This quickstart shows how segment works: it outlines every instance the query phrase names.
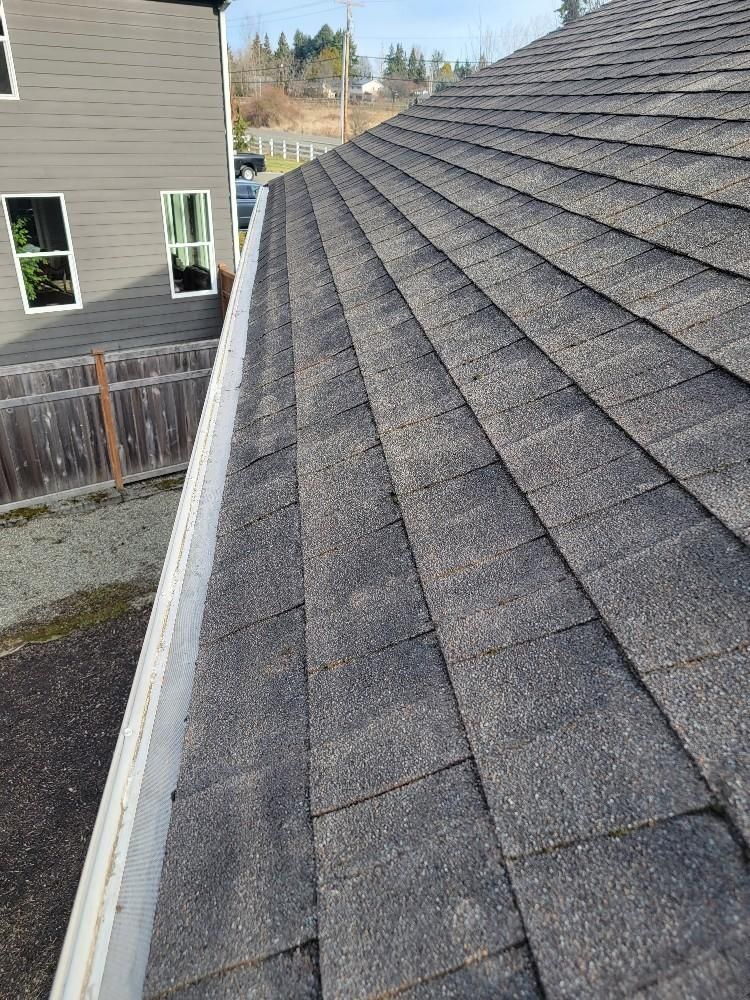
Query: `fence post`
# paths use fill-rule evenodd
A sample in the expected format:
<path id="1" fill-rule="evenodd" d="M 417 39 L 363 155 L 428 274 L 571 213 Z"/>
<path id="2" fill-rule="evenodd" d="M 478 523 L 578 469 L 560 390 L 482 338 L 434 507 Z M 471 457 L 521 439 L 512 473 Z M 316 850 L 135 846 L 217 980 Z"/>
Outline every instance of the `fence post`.
<path id="1" fill-rule="evenodd" d="M 269 141 L 270 152 L 270 156 L 273 157 L 274 155 L 274 140 L 271 138 Z"/>
<path id="2" fill-rule="evenodd" d="M 118 491 L 124 491 L 124 483 L 120 459 L 116 427 L 106 371 L 103 351 L 97 348 L 93 353 L 99 390 L 109 461 L 115 485 Z"/>
<path id="3" fill-rule="evenodd" d="M 287 158 L 287 145 L 286 140 L 283 140 L 282 147 L 282 157 L 285 161 Z"/>
<path id="4" fill-rule="evenodd" d="M 314 158 L 314 148 L 312 143 L 311 142 L 309 149 L 309 158 L 311 162 Z"/>
<path id="5" fill-rule="evenodd" d="M 258 136 L 257 143 L 258 141 L 258 152 L 261 156 L 263 152 L 262 137 Z"/>
<path id="6" fill-rule="evenodd" d="M 218 280 L 222 318 L 226 316 L 229 301 L 235 277 L 234 273 L 222 263 L 218 264 Z"/>
<path id="7" fill-rule="evenodd" d="M 296 144 L 296 162 L 300 163 L 300 144 L 298 141 Z"/>

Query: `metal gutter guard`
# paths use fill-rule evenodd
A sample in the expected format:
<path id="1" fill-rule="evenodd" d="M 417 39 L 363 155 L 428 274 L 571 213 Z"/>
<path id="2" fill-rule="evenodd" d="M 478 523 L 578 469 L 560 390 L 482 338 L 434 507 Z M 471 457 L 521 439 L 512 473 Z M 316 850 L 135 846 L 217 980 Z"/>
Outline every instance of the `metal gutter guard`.
<path id="1" fill-rule="evenodd" d="M 259 195 L 237 273 L 194 446 L 152 613 L 88 850 L 51 993 L 51 1000 L 141 998 L 170 814 L 171 793 L 177 782 L 185 723 L 192 688 L 205 595 L 213 559 L 219 508 L 223 490 L 246 345 L 250 304 L 257 268 L 260 240 L 268 193 L 264 186 Z"/>

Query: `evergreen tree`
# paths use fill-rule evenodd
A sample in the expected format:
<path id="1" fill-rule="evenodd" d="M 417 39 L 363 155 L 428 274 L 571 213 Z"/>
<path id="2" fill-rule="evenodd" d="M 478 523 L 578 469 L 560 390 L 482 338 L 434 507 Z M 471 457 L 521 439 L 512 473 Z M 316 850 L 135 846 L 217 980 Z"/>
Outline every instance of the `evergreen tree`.
<path id="1" fill-rule="evenodd" d="M 426 82 L 427 78 L 427 68 L 424 55 L 420 52 L 417 67 L 415 82 L 420 83 Z"/>
<path id="2" fill-rule="evenodd" d="M 246 152 L 249 146 L 247 130 L 247 122 L 241 114 L 238 107 L 233 122 L 233 147 L 235 152 Z"/>
<path id="3" fill-rule="evenodd" d="M 273 51 L 268 34 L 266 32 L 262 46 L 262 53 L 264 61 L 267 66 L 271 65 L 273 61 Z"/>
<path id="4" fill-rule="evenodd" d="M 311 38 L 298 29 L 295 33 L 293 41 L 293 53 L 295 62 L 302 64 L 307 60 L 309 54 L 311 42 Z"/>
<path id="5" fill-rule="evenodd" d="M 284 32 L 281 32 L 279 37 L 275 55 L 275 59 L 278 64 L 288 66 L 292 57 L 292 53 L 288 43 Z"/>
<path id="6" fill-rule="evenodd" d="M 393 74 L 393 67 L 395 55 L 395 51 L 392 43 L 385 58 L 384 64 L 383 75 L 390 78 Z"/>
<path id="7" fill-rule="evenodd" d="M 562 0 L 561 5 L 557 10 L 563 24 L 567 24 L 579 18 L 583 14 L 581 0 Z"/>
<path id="8" fill-rule="evenodd" d="M 342 45 L 336 46 L 336 36 L 332 29 L 328 24 L 324 24 L 316 35 L 312 40 L 315 55 L 319 55 L 324 49 L 335 47 L 342 48 Z"/>
<path id="9" fill-rule="evenodd" d="M 418 68 L 418 56 L 415 47 L 412 47 L 408 58 L 407 71 L 408 78 L 413 81 L 416 81 Z"/>
<path id="10" fill-rule="evenodd" d="M 571 23 L 582 16 L 600 8 L 605 0 L 562 0 L 561 5 L 556 11 L 560 17 L 563 25 Z"/>
<path id="11" fill-rule="evenodd" d="M 404 47 L 398 42 L 395 51 L 392 63 L 392 76 L 403 78 L 407 75 L 408 66 Z"/>

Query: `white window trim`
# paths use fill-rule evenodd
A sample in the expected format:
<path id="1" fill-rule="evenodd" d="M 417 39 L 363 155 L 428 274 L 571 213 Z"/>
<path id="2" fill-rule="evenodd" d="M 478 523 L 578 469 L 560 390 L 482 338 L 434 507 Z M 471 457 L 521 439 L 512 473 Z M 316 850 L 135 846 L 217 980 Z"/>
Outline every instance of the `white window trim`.
<path id="1" fill-rule="evenodd" d="M 79 310 L 83 308 L 83 303 L 64 193 L 43 192 L 41 193 L 18 193 L 3 195 L 2 200 L 6 223 L 24 310 L 27 315 L 39 315 L 57 312 Z M 61 204 L 65 233 L 69 249 L 65 251 L 32 252 L 20 254 L 16 251 L 7 200 L 16 198 L 32 199 L 39 198 L 58 198 Z M 32 307 L 29 303 L 22 271 L 20 264 L 21 260 L 37 257 L 54 257 L 56 256 L 68 256 L 70 263 L 71 278 L 75 299 L 74 303 L 63 305 Z"/>
<path id="2" fill-rule="evenodd" d="M 0 45 L 4 50 L 6 56 L 11 86 L 11 94 L 0 94 L 0 100 L 18 100 L 20 99 L 12 52 L 10 37 L 10 30 L 7 17 L 5 13 L 3 0 L 0 0 L 0 16 L 5 27 L 6 34 L 0 38 Z"/>
<path id="3" fill-rule="evenodd" d="M 210 190 L 190 189 L 186 190 L 165 190 L 160 192 L 160 196 L 168 271 L 172 299 L 183 300 L 200 297 L 216 296 L 218 289 L 211 197 Z M 165 196 L 170 195 L 189 195 L 206 195 L 210 242 L 184 243 L 171 243 L 169 237 Z M 178 248 L 201 247 L 209 245 L 211 284 L 211 290 L 201 290 L 190 292 L 177 292 L 175 288 L 170 248 Z"/>

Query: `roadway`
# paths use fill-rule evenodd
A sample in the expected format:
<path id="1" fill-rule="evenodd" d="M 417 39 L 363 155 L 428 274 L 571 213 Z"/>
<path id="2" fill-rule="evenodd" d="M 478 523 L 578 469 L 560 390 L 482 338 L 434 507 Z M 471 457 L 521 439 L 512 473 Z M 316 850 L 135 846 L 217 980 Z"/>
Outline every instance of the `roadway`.
<path id="1" fill-rule="evenodd" d="M 264 140 L 273 139 L 275 143 L 285 141 L 288 143 L 313 144 L 317 146 L 322 145 L 330 147 L 340 145 L 340 139 L 331 136 L 309 135 L 299 133 L 282 131 L 264 128 L 257 128 L 249 126 L 248 131 L 249 135 L 259 136 Z"/>

